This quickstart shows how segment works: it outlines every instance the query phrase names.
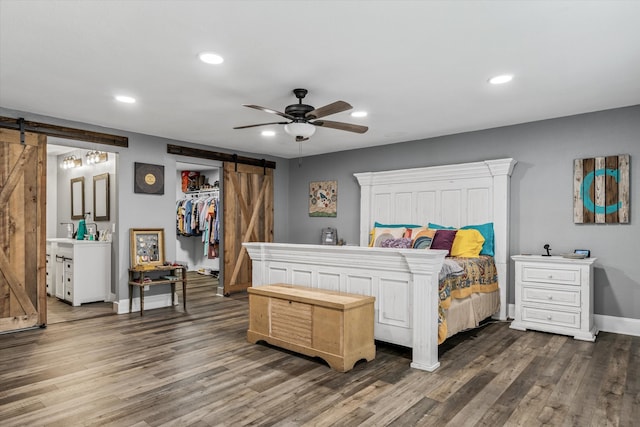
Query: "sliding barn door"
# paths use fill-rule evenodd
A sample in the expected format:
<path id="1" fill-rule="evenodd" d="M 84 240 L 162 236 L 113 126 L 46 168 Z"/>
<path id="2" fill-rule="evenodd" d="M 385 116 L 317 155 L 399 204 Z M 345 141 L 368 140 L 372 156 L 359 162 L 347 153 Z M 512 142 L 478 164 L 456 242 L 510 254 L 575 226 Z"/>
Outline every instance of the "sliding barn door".
<path id="1" fill-rule="evenodd" d="M 224 257 L 224 295 L 244 290 L 251 286 L 252 277 L 251 272 L 251 261 L 246 251 L 242 245 L 243 242 L 273 242 L 273 169 L 225 162 L 223 176 L 223 219 L 224 239 L 223 243 Z"/>
<path id="2" fill-rule="evenodd" d="M 24 134 L 24 144 L 20 140 L 20 133 L 13 130 L 0 129 L 0 332 L 22 329 L 46 324 L 45 242 L 46 200 L 46 136 L 29 133 Z"/>

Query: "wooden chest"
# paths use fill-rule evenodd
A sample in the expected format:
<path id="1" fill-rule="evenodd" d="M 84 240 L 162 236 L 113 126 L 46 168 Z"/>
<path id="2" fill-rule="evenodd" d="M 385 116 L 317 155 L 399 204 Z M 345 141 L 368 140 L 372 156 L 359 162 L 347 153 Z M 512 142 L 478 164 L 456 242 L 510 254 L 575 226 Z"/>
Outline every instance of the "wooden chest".
<path id="1" fill-rule="evenodd" d="M 357 361 L 363 359 L 370 361 L 375 358 L 374 327 L 374 297 L 281 284 L 248 288 L 250 319 L 247 338 L 252 344 L 262 340 L 268 343 L 309 356 L 322 358 L 334 369 L 341 372 L 351 370 Z"/>

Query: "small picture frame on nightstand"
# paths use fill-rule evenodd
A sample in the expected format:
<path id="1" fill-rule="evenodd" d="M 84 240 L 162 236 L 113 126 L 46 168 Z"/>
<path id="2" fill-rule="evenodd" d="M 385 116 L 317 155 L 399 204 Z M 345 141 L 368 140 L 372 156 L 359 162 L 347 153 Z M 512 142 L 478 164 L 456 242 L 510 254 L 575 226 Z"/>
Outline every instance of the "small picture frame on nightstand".
<path id="1" fill-rule="evenodd" d="M 580 255 L 584 255 L 586 259 L 587 258 L 590 258 L 590 250 L 586 249 L 575 249 L 574 252 L 575 254 Z"/>

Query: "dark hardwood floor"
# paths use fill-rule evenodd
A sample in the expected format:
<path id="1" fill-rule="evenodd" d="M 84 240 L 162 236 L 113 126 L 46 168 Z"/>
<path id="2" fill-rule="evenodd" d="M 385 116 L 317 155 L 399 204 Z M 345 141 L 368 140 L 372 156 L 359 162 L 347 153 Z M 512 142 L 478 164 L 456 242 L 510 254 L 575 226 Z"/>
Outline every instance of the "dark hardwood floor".
<path id="1" fill-rule="evenodd" d="M 104 302 L 86 303 L 76 307 L 64 302 L 53 296 L 47 296 L 47 324 L 50 325 L 64 322 L 73 321 L 104 316 L 109 315 L 113 315 L 113 304 L 110 302 Z"/>
<path id="2" fill-rule="evenodd" d="M 248 344 L 246 338 L 248 305 L 246 293 L 219 298 L 210 282 L 194 280 L 188 286 L 188 313 L 180 306 L 146 311 L 143 317 L 136 313 L 52 324 L 45 328 L 0 336 L 0 426 L 209 426 L 216 425 L 343 426 L 422 425 L 447 426 L 538 426 L 638 426 L 640 421 L 640 337 L 601 333 L 595 343 L 581 342 L 564 336 L 510 330 L 507 323 L 494 323 L 452 338 L 441 346 L 441 368 L 432 374 L 410 368 L 410 349 L 377 343 L 377 358 L 370 363 L 360 362 L 350 373 L 333 372 L 324 362 L 267 346 Z"/>

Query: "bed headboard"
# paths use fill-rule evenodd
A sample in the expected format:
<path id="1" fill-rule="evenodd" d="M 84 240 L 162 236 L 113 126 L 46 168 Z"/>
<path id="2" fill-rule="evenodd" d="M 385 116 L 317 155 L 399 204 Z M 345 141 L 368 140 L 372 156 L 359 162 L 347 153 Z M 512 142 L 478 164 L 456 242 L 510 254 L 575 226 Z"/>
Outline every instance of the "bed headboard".
<path id="1" fill-rule="evenodd" d="M 501 293 L 501 301 L 500 318 L 504 320 L 507 316 L 507 303 L 509 252 L 509 233 L 510 177 L 516 162 L 513 158 L 468 163 L 388 171 L 358 173 L 354 174 L 361 187 L 360 222 L 360 246 L 368 246 L 369 234 L 375 222 L 388 224 L 403 223 L 426 225 L 430 222 L 449 226 L 460 227 L 471 224 L 494 223 L 495 243 L 495 260 L 498 271 Z"/>

